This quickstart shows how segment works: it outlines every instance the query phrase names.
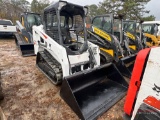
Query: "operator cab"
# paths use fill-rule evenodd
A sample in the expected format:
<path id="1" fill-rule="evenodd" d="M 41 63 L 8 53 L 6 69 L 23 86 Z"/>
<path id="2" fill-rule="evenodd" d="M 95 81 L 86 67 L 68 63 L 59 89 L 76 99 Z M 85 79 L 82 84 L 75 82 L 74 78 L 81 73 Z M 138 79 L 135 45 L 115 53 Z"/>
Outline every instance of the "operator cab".
<path id="1" fill-rule="evenodd" d="M 142 29 L 144 33 L 153 34 L 156 36 L 157 36 L 158 28 L 159 24 L 155 24 L 157 23 L 153 24 L 142 24 Z"/>
<path id="2" fill-rule="evenodd" d="M 92 21 L 92 24 L 99 28 L 100 29 L 104 30 L 105 32 L 113 34 L 111 33 L 113 32 L 112 27 L 113 23 L 112 16 L 111 14 L 107 14 L 104 16 L 105 15 L 100 16 L 96 16 Z"/>
<path id="3" fill-rule="evenodd" d="M 121 28 L 122 30 L 121 26 L 122 28 L 121 23 L 122 25 L 121 19 L 115 18 L 114 17 L 114 21 L 113 24 L 114 22 L 113 27 L 113 32 L 116 37 L 120 39 L 121 39 Z"/>
<path id="4" fill-rule="evenodd" d="M 146 24 L 142 24 L 142 32 L 145 33 L 156 36 L 156 37 L 159 36 L 158 29 L 159 24 L 155 23 L 144 23 Z M 146 38 L 146 42 L 152 42 L 152 38 L 148 37 L 143 37 Z"/>
<path id="5" fill-rule="evenodd" d="M 34 25 L 38 26 L 42 24 L 41 15 L 37 13 L 24 12 L 21 16 L 20 22 L 21 21 L 23 27 L 25 27 L 28 32 L 32 33 L 32 26 Z"/>
<path id="6" fill-rule="evenodd" d="M 133 34 L 136 34 L 136 21 L 123 21 L 123 30 L 126 31 L 127 31 Z"/>
<path id="7" fill-rule="evenodd" d="M 85 7 L 84 7 L 70 3 L 64 1 L 60 1 L 53 5 L 51 5 L 44 10 L 44 22 L 45 20 L 44 28 L 46 33 L 54 40 L 58 43 L 64 46 L 69 54 L 79 54 L 87 50 L 86 37 L 85 19 L 85 15 L 88 9 Z"/>
<path id="8" fill-rule="evenodd" d="M 130 39 L 130 41 L 128 41 L 129 45 L 135 45 L 135 42 L 136 36 L 134 35 L 138 34 L 136 32 L 137 24 L 135 20 L 126 20 L 128 21 L 123 21 L 123 28 L 124 32 L 126 32 L 128 39 Z M 123 38 L 124 38 L 127 36 L 124 34 Z"/>

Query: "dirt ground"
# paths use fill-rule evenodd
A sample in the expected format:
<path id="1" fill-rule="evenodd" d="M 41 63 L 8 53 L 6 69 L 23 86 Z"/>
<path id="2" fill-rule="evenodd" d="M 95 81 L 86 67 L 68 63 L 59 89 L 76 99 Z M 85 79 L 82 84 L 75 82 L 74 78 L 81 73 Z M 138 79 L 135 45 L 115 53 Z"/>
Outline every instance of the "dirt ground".
<path id="1" fill-rule="evenodd" d="M 36 56 L 28 57 L 22 57 L 19 51 L 14 42 L 14 39 L 5 38 L 1 38 L 0 41 L 0 70 L 2 77 L 2 86 L 5 98 L 4 99 L 1 103 L 1 107 L 7 119 L 8 120 L 78 120 L 78 117 L 76 115 L 69 107 L 61 98 L 59 95 L 60 86 L 56 86 L 51 83 L 47 78 L 47 77 L 40 72 L 35 65 Z M 120 101 L 113 107 L 108 111 L 98 118 L 98 120 L 124 120 L 122 119 L 123 111 L 123 107 L 125 98 L 124 98 Z"/>

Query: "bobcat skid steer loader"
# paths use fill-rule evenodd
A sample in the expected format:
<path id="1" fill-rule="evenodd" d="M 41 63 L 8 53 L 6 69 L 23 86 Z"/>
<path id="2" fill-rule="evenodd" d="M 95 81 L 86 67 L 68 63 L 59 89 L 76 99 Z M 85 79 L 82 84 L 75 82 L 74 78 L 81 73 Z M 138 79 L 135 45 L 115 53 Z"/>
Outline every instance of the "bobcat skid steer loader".
<path id="1" fill-rule="evenodd" d="M 143 50 L 140 51 L 137 56 L 134 67 L 130 83 L 126 99 L 124 106 L 124 110 L 131 120 L 159 120 L 160 118 L 160 94 L 159 96 L 160 90 L 160 80 L 159 82 L 160 77 L 159 72 L 160 74 L 160 60 L 159 62 L 160 56 L 160 48 L 158 47 L 154 47 L 156 48 L 147 48 Z"/>
<path id="2" fill-rule="evenodd" d="M 34 48 L 33 38 L 31 37 L 33 37 L 32 34 L 32 26 L 34 25 L 38 25 L 42 24 L 41 19 L 41 18 L 40 14 L 27 12 L 23 12 L 25 13 L 22 13 L 20 17 L 20 21 L 16 21 L 17 27 L 18 32 L 16 33 L 15 34 L 15 42 L 16 44 L 19 48 L 21 52 L 22 56 L 30 56 L 35 55 Z"/>
<path id="3" fill-rule="evenodd" d="M 35 51 L 37 55 L 36 63 L 38 67 L 49 79 L 53 84 L 57 85 L 62 83 L 60 94 L 63 99 L 78 116 L 80 119 L 87 120 L 91 120 L 95 119 L 107 110 L 123 97 L 126 93 L 127 88 L 128 84 L 127 83 L 119 72 L 114 65 L 110 63 L 99 67 L 100 64 L 99 47 L 90 42 L 87 41 L 87 37 L 85 25 L 85 15 L 87 14 L 88 8 L 74 4 L 64 1 L 60 1 L 50 5 L 44 9 L 43 25 L 39 26 L 33 26 L 33 36 Z M 78 28 L 76 19 L 78 15 L 80 20 L 81 24 Z M 83 37 L 81 37 L 80 33 L 83 33 Z"/>
<path id="4" fill-rule="evenodd" d="M 107 63 L 110 62 L 114 62 L 116 65 L 119 71 L 125 76 L 129 78 L 130 78 L 132 71 L 134 63 L 136 56 L 136 54 L 133 54 L 132 55 L 130 46 L 126 40 L 124 40 L 124 34 L 122 26 L 123 24 L 122 19 L 120 16 L 118 17 L 113 16 L 113 14 L 107 14 L 103 15 L 96 16 L 92 19 L 92 23 L 87 31 L 88 31 L 88 37 L 89 37 L 91 42 L 92 42 L 100 47 L 100 52 L 101 64 Z M 124 45 L 120 44 L 122 43 L 126 43 Z M 136 46 L 135 43 L 134 46 Z M 132 45 L 133 47 L 133 44 Z"/>

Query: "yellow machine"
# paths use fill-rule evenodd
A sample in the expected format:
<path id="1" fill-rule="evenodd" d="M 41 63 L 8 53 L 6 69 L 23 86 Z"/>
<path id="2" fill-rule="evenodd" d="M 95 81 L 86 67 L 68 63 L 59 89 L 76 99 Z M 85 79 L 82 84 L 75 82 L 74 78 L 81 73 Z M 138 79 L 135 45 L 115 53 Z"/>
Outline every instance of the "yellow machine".
<path id="1" fill-rule="evenodd" d="M 34 52 L 34 45 L 33 41 L 32 28 L 33 25 L 38 25 L 42 24 L 41 17 L 41 15 L 37 13 L 23 12 L 25 13 L 22 13 L 20 17 L 20 21 L 16 21 L 18 32 L 15 35 L 15 42 L 16 44 L 20 49 L 22 56 L 30 56 L 35 55 Z"/>
<path id="2" fill-rule="evenodd" d="M 105 64 L 106 63 L 115 61 L 118 62 L 120 57 L 124 57 L 123 52 L 123 50 L 121 46 L 119 41 L 115 35 L 113 35 L 113 15 L 111 14 L 107 14 L 105 15 L 97 16 L 92 19 L 92 23 L 88 29 L 88 36 L 89 40 L 95 44 L 96 44 L 100 47 L 101 55 L 101 64 Z"/>
<path id="3" fill-rule="evenodd" d="M 103 15 L 97 16 L 92 19 L 92 24 L 88 25 L 89 24 L 85 25 L 88 27 L 89 25 L 88 31 L 88 35 L 89 41 L 99 46 L 100 48 L 100 52 L 101 64 L 105 64 L 106 63 L 111 62 L 115 63 L 118 68 L 122 74 L 126 76 L 126 77 L 130 77 L 136 56 L 136 54 L 141 48 L 140 42 L 137 40 L 137 36 L 132 33 L 136 33 L 136 23 L 131 21 L 123 21 L 121 16 L 118 16 L 118 18 L 116 18 L 112 15 L 114 14 L 107 14 Z M 122 26 L 125 25 L 125 27 L 123 31 Z M 131 31 L 133 28 L 133 32 Z"/>
<path id="4" fill-rule="evenodd" d="M 160 28 L 159 24 L 160 26 L 160 21 L 147 21 L 149 22 L 144 22 L 142 23 L 142 27 L 143 37 L 142 38 L 144 39 L 142 39 L 145 44 L 145 47 L 158 46 L 159 46 L 160 42 Z"/>
<path id="5" fill-rule="evenodd" d="M 127 20 L 123 21 L 123 40 L 127 42 L 128 44 L 128 46 L 130 50 L 131 54 L 135 54 L 136 53 L 142 49 L 143 49 L 143 47 L 142 43 L 140 39 L 141 38 L 137 36 L 136 29 L 136 21 L 134 20 Z"/>

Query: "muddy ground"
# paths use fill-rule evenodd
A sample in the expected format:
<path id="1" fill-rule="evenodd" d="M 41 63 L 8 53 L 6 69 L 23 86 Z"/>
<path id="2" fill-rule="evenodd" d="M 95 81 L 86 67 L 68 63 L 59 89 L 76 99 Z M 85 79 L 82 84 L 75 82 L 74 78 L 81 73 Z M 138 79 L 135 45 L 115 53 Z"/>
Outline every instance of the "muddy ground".
<path id="1" fill-rule="evenodd" d="M 1 107 L 7 119 L 8 120 L 78 120 L 78 117 L 76 115 L 67 105 L 61 98 L 59 95 L 60 86 L 55 86 L 39 71 L 35 65 L 36 56 L 28 57 L 22 57 L 19 50 L 16 47 L 15 43 L 13 38 L 0 38 L 0 70 L 2 77 L 2 86 L 5 98 L 4 99 L 1 103 Z M 108 111 L 98 118 L 98 120 L 123 120 L 122 118 L 123 112 L 124 98 Z"/>

